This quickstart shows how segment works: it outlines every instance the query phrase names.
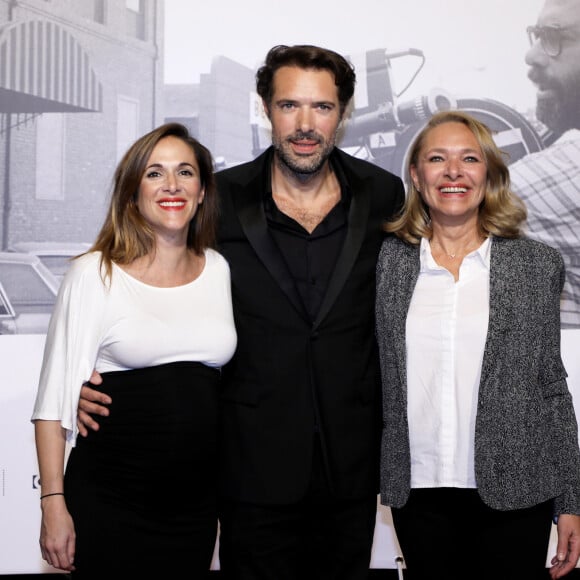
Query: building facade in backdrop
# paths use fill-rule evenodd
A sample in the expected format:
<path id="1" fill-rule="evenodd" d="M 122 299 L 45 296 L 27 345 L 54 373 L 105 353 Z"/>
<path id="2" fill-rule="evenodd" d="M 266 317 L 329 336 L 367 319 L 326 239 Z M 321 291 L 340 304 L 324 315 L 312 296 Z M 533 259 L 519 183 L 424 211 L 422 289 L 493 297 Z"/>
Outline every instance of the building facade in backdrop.
<path id="1" fill-rule="evenodd" d="M 81 243 L 93 241 L 104 216 L 113 170 L 122 153 L 133 140 L 159 123 L 164 114 L 159 109 L 162 100 L 163 64 L 160 48 L 163 44 L 163 0 L 82 0 L 0 0 L 0 176 L 0 250 L 4 251 L 21 242 Z"/>

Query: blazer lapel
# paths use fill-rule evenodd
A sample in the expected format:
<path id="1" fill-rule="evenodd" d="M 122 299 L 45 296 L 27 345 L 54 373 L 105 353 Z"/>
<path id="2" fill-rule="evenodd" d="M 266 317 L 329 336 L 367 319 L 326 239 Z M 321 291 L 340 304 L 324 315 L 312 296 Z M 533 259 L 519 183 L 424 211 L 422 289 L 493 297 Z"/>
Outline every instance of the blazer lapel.
<path id="1" fill-rule="evenodd" d="M 521 285 L 513 278 L 517 269 L 512 268 L 513 258 L 512 246 L 509 239 L 493 238 L 492 243 L 490 261 L 490 287 L 488 332 L 484 352 L 480 385 L 483 386 L 494 364 L 494 354 L 505 345 L 505 333 L 513 323 L 514 315 L 513 316 L 514 306 L 519 303 L 518 293 L 521 289 Z"/>
<path id="2" fill-rule="evenodd" d="M 291 275 L 275 243 L 269 234 L 267 224 L 262 197 L 263 185 L 263 177 L 259 173 L 249 182 L 232 189 L 232 198 L 243 230 L 250 244 L 266 268 L 279 285 L 297 311 L 305 318 L 307 317 L 304 307 Z"/>
<path id="3" fill-rule="evenodd" d="M 400 252 L 397 256 L 397 275 L 391 278 L 391 327 L 389 331 L 393 338 L 391 343 L 394 347 L 398 367 L 400 384 L 405 386 L 404 392 L 406 397 L 407 380 L 406 363 L 406 322 L 411 300 L 420 272 L 420 247 L 400 243 Z"/>
<path id="4" fill-rule="evenodd" d="M 370 193 L 363 181 L 358 184 L 352 182 L 352 189 L 353 193 L 348 216 L 347 233 L 333 273 L 319 311 L 313 326 L 318 326 L 330 310 L 345 283 L 354 265 L 367 231 L 368 217 L 370 209 Z"/>

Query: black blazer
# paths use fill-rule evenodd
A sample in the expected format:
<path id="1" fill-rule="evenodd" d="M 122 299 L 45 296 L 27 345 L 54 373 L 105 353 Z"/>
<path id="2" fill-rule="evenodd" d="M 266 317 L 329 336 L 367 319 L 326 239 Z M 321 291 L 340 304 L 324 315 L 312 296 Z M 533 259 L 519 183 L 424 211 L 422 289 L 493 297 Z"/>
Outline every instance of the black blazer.
<path id="1" fill-rule="evenodd" d="M 335 148 L 330 160 L 341 167 L 352 192 L 346 239 L 317 318 L 312 324 L 305 312 L 284 260 L 268 231 L 263 202 L 272 155 L 271 148 L 254 161 L 219 172 L 217 178 L 221 207 L 219 249 L 230 263 L 234 313 L 238 337 L 237 352 L 223 370 L 222 407 L 221 491 L 226 497 L 256 503 L 290 503 L 304 496 L 310 482 L 315 425 L 319 424 L 325 465 L 337 497 L 352 498 L 378 492 L 378 469 L 380 430 L 380 375 L 374 328 L 375 267 L 383 236 L 380 224 L 402 204 L 404 191 L 401 179 L 370 163 L 352 157 Z"/>

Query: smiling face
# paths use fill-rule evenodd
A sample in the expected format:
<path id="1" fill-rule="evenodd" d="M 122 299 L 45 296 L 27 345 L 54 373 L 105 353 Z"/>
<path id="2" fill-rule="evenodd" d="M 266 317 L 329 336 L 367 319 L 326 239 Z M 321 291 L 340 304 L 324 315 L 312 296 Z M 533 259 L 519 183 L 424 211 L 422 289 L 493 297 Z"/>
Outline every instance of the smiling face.
<path id="1" fill-rule="evenodd" d="M 478 141 L 470 129 L 461 122 L 447 122 L 431 128 L 426 134 L 421 148 L 418 153 L 416 164 L 411 165 L 410 172 L 415 188 L 419 191 L 422 199 L 429 208 L 432 221 L 444 224 L 461 224 L 471 222 L 477 223 L 479 207 L 485 196 L 487 181 L 487 169 L 484 156 Z"/>
<path id="2" fill-rule="evenodd" d="M 274 88 L 271 102 L 267 108 L 272 127 L 272 140 L 278 160 L 294 174 L 310 175 L 318 172 L 327 160 L 335 145 L 337 132 L 341 118 L 337 88 L 332 73 L 326 70 L 303 69 L 292 66 L 283 66 L 275 72 L 273 83 Z"/>
<path id="3" fill-rule="evenodd" d="M 203 201 L 204 191 L 200 180 L 199 169 L 194 153 L 190 146 L 178 137 L 169 136 L 158 141 L 149 158 L 139 188 L 137 204 L 140 213 L 153 229 L 158 239 L 162 238 L 175 243 L 186 243 L 189 224 L 195 215 L 199 205 Z"/>

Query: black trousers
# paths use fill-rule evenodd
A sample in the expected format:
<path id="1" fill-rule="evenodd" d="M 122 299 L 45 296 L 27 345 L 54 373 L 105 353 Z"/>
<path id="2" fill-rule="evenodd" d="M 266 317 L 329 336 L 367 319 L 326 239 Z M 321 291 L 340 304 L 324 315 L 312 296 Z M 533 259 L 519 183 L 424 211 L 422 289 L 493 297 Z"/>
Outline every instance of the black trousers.
<path id="1" fill-rule="evenodd" d="M 468 580 L 472 578 L 486 578 L 492 580 L 544 580 L 549 578 L 546 568 L 546 560 L 552 521 L 552 501 L 525 509 L 502 511 L 492 509 L 485 505 L 475 489 L 436 488 L 412 490 L 408 501 L 403 508 L 392 508 L 394 527 L 405 561 L 405 580 Z"/>
<path id="2" fill-rule="evenodd" d="M 377 494 L 369 494 L 367 498 L 343 500 L 333 498 L 328 489 L 318 454 L 313 463 L 312 483 L 308 494 L 301 501 L 286 505 L 262 505 L 233 501 L 223 502 L 220 509 L 220 576 L 228 580 L 368 580 L 377 506 Z"/>

